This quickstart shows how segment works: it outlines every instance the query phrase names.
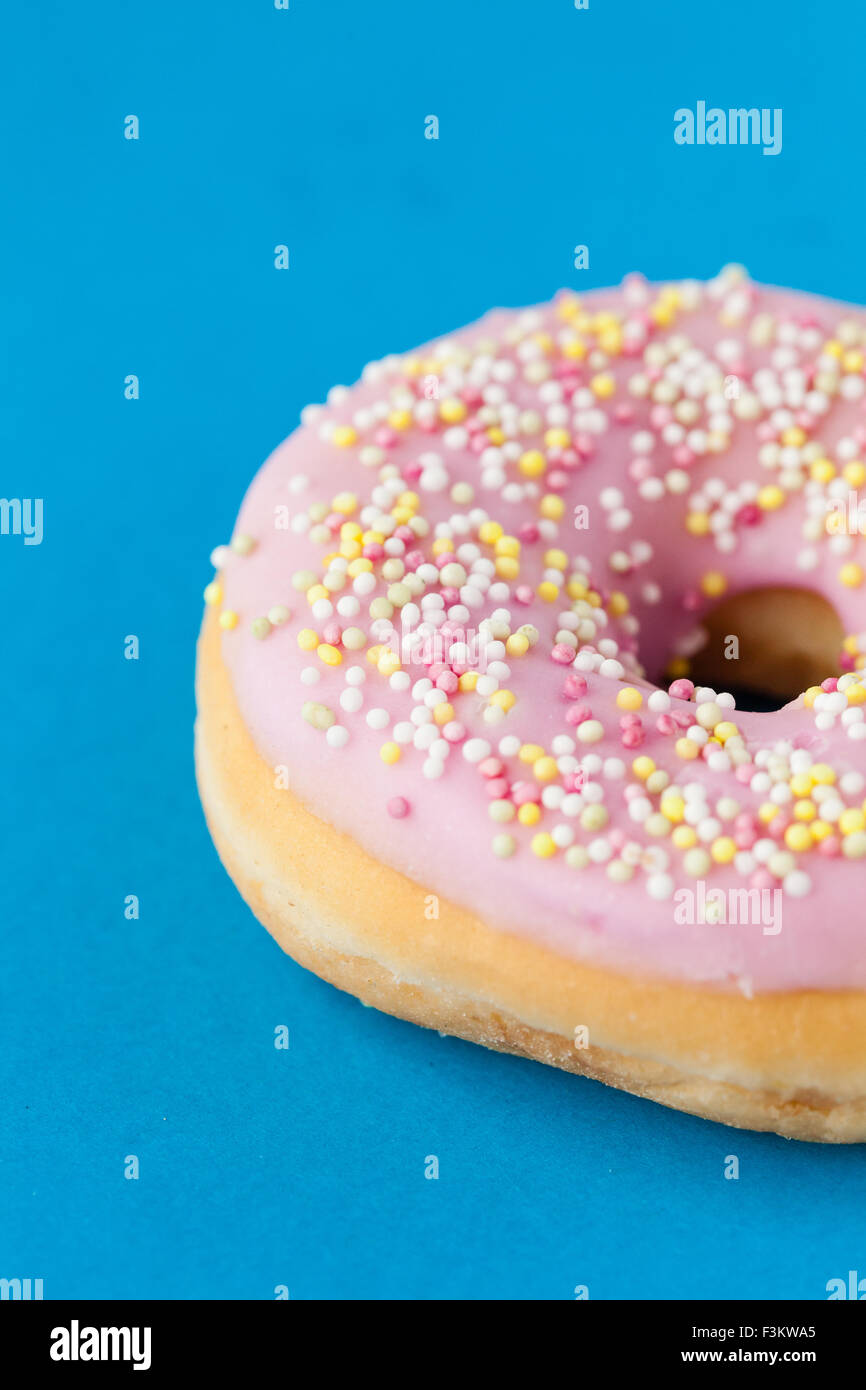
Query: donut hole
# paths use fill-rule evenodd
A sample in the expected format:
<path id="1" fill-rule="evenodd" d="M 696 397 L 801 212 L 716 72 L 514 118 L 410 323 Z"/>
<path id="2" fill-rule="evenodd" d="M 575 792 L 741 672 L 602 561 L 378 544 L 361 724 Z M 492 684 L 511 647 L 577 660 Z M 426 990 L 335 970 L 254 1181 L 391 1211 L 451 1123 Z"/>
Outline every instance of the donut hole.
<path id="1" fill-rule="evenodd" d="M 741 710 L 767 711 L 779 709 L 802 693 L 806 688 L 840 672 L 839 661 L 845 630 L 833 606 L 822 596 L 807 589 L 768 587 L 746 591 L 719 603 L 701 620 L 708 637 L 704 646 L 690 661 L 689 677 L 698 684 L 733 693 Z"/>

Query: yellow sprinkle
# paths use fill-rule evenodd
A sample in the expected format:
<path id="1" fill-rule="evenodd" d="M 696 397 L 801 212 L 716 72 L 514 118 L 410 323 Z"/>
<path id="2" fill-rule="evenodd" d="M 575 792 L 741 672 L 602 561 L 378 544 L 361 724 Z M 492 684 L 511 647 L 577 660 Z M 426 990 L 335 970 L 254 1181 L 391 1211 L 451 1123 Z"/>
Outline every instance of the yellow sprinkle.
<path id="1" fill-rule="evenodd" d="M 545 447 L 552 449 L 565 449 L 571 444 L 571 436 L 569 431 L 565 429 L 555 427 L 547 430 L 543 436 Z"/>
<path id="2" fill-rule="evenodd" d="M 693 827 L 686 825 L 677 825 L 673 831 L 671 837 L 672 842 L 678 849 L 688 849 L 693 847 L 697 842 L 697 834 Z"/>
<path id="3" fill-rule="evenodd" d="M 790 778 L 789 785 L 792 791 L 797 798 L 806 798 L 810 796 L 813 785 L 812 776 L 808 773 L 799 773 L 794 775 Z"/>
<path id="4" fill-rule="evenodd" d="M 336 666 L 342 663 L 342 655 L 338 648 L 330 644 L 324 643 L 317 646 L 317 655 L 324 664 L 331 666 Z"/>
<path id="5" fill-rule="evenodd" d="M 785 500 L 785 493 L 779 485 L 772 484 L 762 487 L 759 491 L 756 499 L 758 507 L 762 510 L 775 510 L 781 507 Z"/>
<path id="6" fill-rule="evenodd" d="M 361 574 L 372 571 L 373 567 L 372 561 L 366 557 L 358 557 L 349 563 L 346 573 L 350 578 L 354 578 Z"/>
<path id="7" fill-rule="evenodd" d="M 866 689 L 861 685 L 853 685 L 848 687 L 845 692 L 849 705 L 860 705 L 866 702 Z"/>
<path id="8" fill-rule="evenodd" d="M 500 535 L 495 542 L 495 554 L 511 558 L 515 558 L 519 556 L 521 549 L 521 544 L 518 538 L 508 535 Z"/>
<path id="9" fill-rule="evenodd" d="M 844 586 L 853 588 L 858 587 L 862 584 L 864 575 L 862 567 L 858 564 L 854 563 L 849 563 L 842 566 L 837 577 Z"/>
<path id="10" fill-rule="evenodd" d="M 700 512 L 691 512 L 686 516 L 685 527 L 690 534 L 697 536 L 706 535 L 710 529 L 710 519 L 708 514 Z"/>
<path id="11" fill-rule="evenodd" d="M 357 431 L 351 426 L 345 425 L 335 427 L 332 436 L 333 443 L 340 447 L 349 447 L 353 445 L 357 442 Z"/>
<path id="12" fill-rule="evenodd" d="M 544 455 L 536 450 L 530 450 L 521 455 L 517 465 L 524 476 L 531 478 L 539 477 L 545 472 L 547 464 Z"/>
<path id="13" fill-rule="evenodd" d="M 366 657 L 368 661 L 371 665 L 377 665 L 383 650 L 382 644 L 375 644 L 367 650 Z"/>
<path id="14" fill-rule="evenodd" d="M 565 570 L 568 562 L 567 557 L 564 551 L 556 549 L 551 549 L 545 552 L 543 559 L 545 568 L 555 568 L 561 570 Z"/>
<path id="15" fill-rule="evenodd" d="M 516 697 L 512 691 L 508 689 L 501 689 L 494 692 L 490 698 L 490 704 L 502 708 L 506 713 L 510 710 L 516 702 Z"/>
<path id="16" fill-rule="evenodd" d="M 684 799 L 675 795 L 663 796 L 660 803 L 661 812 L 673 823 L 678 823 L 682 821 L 684 817 L 685 805 Z"/>
<path id="17" fill-rule="evenodd" d="M 820 819 L 816 819 L 809 824 L 809 829 L 813 840 L 817 843 L 823 840 L 829 835 L 833 833 L 833 828 L 832 824 Z"/>
<path id="18" fill-rule="evenodd" d="M 710 847 L 710 852 L 714 861 L 720 864 L 728 864 L 733 860 L 737 852 L 737 845 L 732 837 L 720 836 L 713 841 Z"/>
<path id="19" fill-rule="evenodd" d="M 311 629 L 305 628 L 298 633 L 297 639 L 297 643 L 300 649 L 306 651 L 311 651 L 317 648 L 319 644 L 319 638 L 315 631 Z"/>
<path id="20" fill-rule="evenodd" d="M 239 616 L 237 612 L 233 610 L 224 610 L 219 617 L 219 623 L 222 629 L 229 630 L 235 628 L 239 621 Z"/>
<path id="21" fill-rule="evenodd" d="M 522 805 L 518 810 L 517 817 L 521 824 L 528 826 L 534 825 L 539 821 L 541 814 L 539 806 L 535 803 L 527 802 Z"/>
<path id="22" fill-rule="evenodd" d="M 822 484 L 830 482 L 836 475 L 836 469 L 833 463 L 824 457 L 813 462 L 810 469 L 812 479 Z"/>
<path id="23" fill-rule="evenodd" d="M 737 725 L 730 721 L 720 721 L 713 730 L 714 736 L 719 742 L 724 743 L 739 732 Z"/>
<path id="24" fill-rule="evenodd" d="M 401 668 L 401 662 L 398 654 L 388 647 L 384 647 L 376 663 L 379 673 L 388 678 Z"/>
<path id="25" fill-rule="evenodd" d="M 537 760 L 545 755 L 545 750 L 541 745 L 535 744 L 523 744 L 518 751 L 518 756 L 521 761 L 525 763 L 535 763 Z"/>
<path id="26" fill-rule="evenodd" d="M 625 614 L 629 611 L 630 605 L 628 597 L 623 593 L 619 591 L 615 591 L 610 594 L 608 605 L 608 611 L 611 616 L 621 616 Z"/>
<path id="27" fill-rule="evenodd" d="M 486 544 L 495 544 L 503 535 L 503 528 L 498 522 L 492 521 L 485 521 L 479 528 L 478 534 L 481 541 Z"/>
<path id="28" fill-rule="evenodd" d="M 551 835 L 545 832 L 541 832 L 532 837 L 531 844 L 531 849 L 534 854 L 541 858 L 548 858 L 552 856 L 556 853 L 556 845 Z"/>
<path id="29" fill-rule="evenodd" d="M 792 824 L 787 827 L 784 836 L 785 845 L 792 851 L 801 852 L 808 850 L 812 844 L 812 836 L 808 826 L 801 824 Z"/>
<path id="30" fill-rule="evenodd" d="M 724 574 L 718 571 L 708 571 L 701 578 L 700 585 L 702 592 L 709 597 L 718 597 L 725 592 L 727 585 L 727 580 Z"/>
<path id="31" fill-rule="evenodd" d="M 358 498 L 353 494 L 348 492 L 344 492 L 337 495 L 332 502 L 332 510 L 347 515 L 354 511 L 358 504 Z"/>
<path id="32" fill-rule="evenodd" d="M 565 504 L 562 498 L 554 494 L 546 494 L 541 500 L 539 504 L 539 513 L 544 519 L 556 521 L 560 520 L 564 514 Z"/>
<path id="33" fill-rule="evenodd" d="M 866 481 L 866 466 L 861 460 L 852 460 L 845 465 L 842 471 L 845 481 L 852 487 L 857 488 L 862 486 Z"/>
<path id="34" fill-rule="evenodd" d="M 839 816 L 838 825 L 844 836 L 845 835 L 861 831 L 866 827 L 866 817 L 861 810 L 854 808 L 848 808 Z"/>
<path id="35" fill-rule="evenodd" d="M 223 593 L 221 584 L 217 581 L 213 581 L 206 586 L 203 596 L 205 603 L 209 605 L 215 605 L 221 602 Z"/>
<path id="36" fill-rule="evenodd" d="M 653 759 L 645 755 L 641 755 L 634 759 L 632 763 L 632 773 L 639 779 L 644 781 L 657 769 Z"/>
<path id="37" fill-rule="evenodd" d="M 775 818 L 779 812 L 779 808 L 776 804 L 769 802 L 765 802 L 758 809 L 758 817 L 762 823 L 767 824 Z"/>
<path id="38" fill-rule="evenodd" d="M 624 687 L 617 693 L 616 700 L 617 707 L 626 711 L 635 711 L 641 708 L 643 704 L 643 697 L 640 691 L 633 687 Z"/>
<path id="39" fill-rule="evenodd" d="M 555 584 L 549 581 L 544 581 L 538 587 L 536 591 L 537 595 L 545 602 L 554 602 L 559 594 L 559 587 Z"/>
<path id="40" fill-rule="evenodd" d="M 494 562 L 496 572 L 499 577 L 508 580 L 513 580 L 520 574 L 520 565 L 518 559 L 505 555 L 498 555 Z"/>
<path id="41" fill-rule="evenodd" d="M 387 742 L 380 749 L 380 758 L 387 764 L 394 764 L 399 761 L 402 755 L 402 751 L 399 745 L 394 742 Z"/>
<path id="42" fill-rule="evenodd" d="M 803 822 L 808 822 L 814 819 L 817 813 L 815 804 L 810 798 L 806 798 L 795 801 L 793 808 L 793 815 L 796 820 Z"/>
<path id="43" fill-rule="evenodd" d="M 461 693 L 470 692 L 475 690 L 478 679 L 478 673 L 474 671 L 470 671 L 462 674 L 458 680 L 458 686 Z"/>
<path id="44" fill-rule="evenodd" d="M 591 378 L 589 385 L 594 394 L 601 399 L 606 399 L 610 397 L 614 394 L 616 387 L 614 378 L 610 374 L 604 373 L 600 373 Z"/>
<path id="45" fill-rule="evenodd" d="M 684 760 L 693 760 L 699 756 L 700 752 L 699 745 L 691 740 L 686 738 L 679 738 L 675 744 L 675 751 L 680 758 Z"/>
<path id="46" fill-rule="evenodd" d="M 556 778 L 558 774 L 558 769 L 556 759 L 550 756 L 543 756 L 534 762 L 532 770 L 537 780 L 544 782 L 550 781 Z"/>
<path id="47" fill-rule="evenodd" d="M 818 763 L 813 765 L 810 771 L 810 775 L 814 783 L 818 785 L 831 785 L 835 783 L 836 778 L 836 774 L 832 767 L 824 763 Z"/>
<path id="48" fill-rule="evenodd" d="M 467 416 L 467 405 L 461 400 L 452 398 L 441 401 L 439 411 L 440 419 L 449 424 L 461 423 Z"/>
<path id="49" fill-rule="evenodd" d="M 529 648 L 529 642 L 525 635 L 518 633 L 513 633 L 506 639 L 505 646 L 507 655 L 513 657 L 519 657 L 525 655 Z"/>
<path id="50" fill-rule="evenodd" d="M 306 593 L 306 597 L 308 602 L 311 606 L 320 599 L 330 599 L 330 594 L 328 589 L 322 584 L 315 584 Z"/>
<path id="51" fill-rule="evenodd" d="M 437 704 L 433 708 L 433 718 L 435 723 L 441 727 L 454 720 L 454 710 L 452 705 L 448 701 Z"/>
<path id="52" fill-rule="evenodd" d="M 387 418 L 387 422 L 390 427 L 395 430 L 400 431 L 408 429 L 412 422 L 412 413 L 408 410 L 397 410 L 391 412 Z"/>
<path id="53" fill-rule="evenodd" d="M 805 431 L 800 427 L 796 426 L 784 429 L 780 435 L 782 445 L 788 447 L 801 448 L 806 442 L 808 437 Z"/>
<path id="54" fill-rule="evenodd" d="M 812 708 L 818 695 L 823 694 L 821 686 L 810 686 L 804 693 L 804 704 L 806 708 Z"/>

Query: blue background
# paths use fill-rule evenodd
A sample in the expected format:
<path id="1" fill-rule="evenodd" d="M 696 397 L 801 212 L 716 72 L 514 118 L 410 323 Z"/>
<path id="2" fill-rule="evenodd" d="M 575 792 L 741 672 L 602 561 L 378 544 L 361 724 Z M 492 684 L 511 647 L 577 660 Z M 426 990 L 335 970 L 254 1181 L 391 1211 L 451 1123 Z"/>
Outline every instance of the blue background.
<path id="1" fill-rule="evenodd" d="M 645 3 L 491 0 L 292 2 L 288 13 L 263 0 L 67 4 L 45 0 L 6 13 L 1 72 L 2 495 L 45 498 L 44 544 L 0 537 L 3 954 L 0 990 L 0 1276 L 44 1277 L 46 1296 L 271 1298 L 280 1283 L 295 1297 L 569 1297 L 584 1283 L 592 1298 L 822 1296 L 827 1279 L 866 1267 L 863 1151 L 814 1147 L 716 1127 L 525 1061 L 498 1056 L 365 1010 L 286 959 L 237 897 L 210 844 L 195 792 L 191 757 L 193 652 L 211 546 L 227 539 L 244 487 L 261 461 L 333 382 L 353 382 L 366 361 L 461 325 L 492 305 L 536 302 L 564 284 L 587 289 L 639 268 L 652 277 L 708 276 L 733 259 L 764 279 L 864 302 L 861 4 Z M 783 153 L 772 159 L 755 148 L 677 148 L 673 110 L 697 103 L 784 108 Z M 575 244 L 590 246 L 590 270 L 572 269 Z M 141 921 L 124 920 L 124 897 L 140 895 Z M 123 660 L 123 638 L 139 635 L 141 660 Z M 274 270 L 276 244 L 289 244 L 291 270 Z M 125 115 L 139 115 L 140 141 L 123 139 Z M 124 400 L 126 374 L 140 376 L 141 400 Z M 740 1180 L 723 1180 L 725 1155 L 740 1157 Z M 290 1051 L 273 1049 L 276 1025 L 290 1027 Z M 424 139 L 425 115 L 440 117 L 439 142 Z M 440 1180 L 424 1180 L 425 1155 L 439 1156 Z M 124 1179 L 125 1155 L 140 1157 L 140 1180 Z"/>

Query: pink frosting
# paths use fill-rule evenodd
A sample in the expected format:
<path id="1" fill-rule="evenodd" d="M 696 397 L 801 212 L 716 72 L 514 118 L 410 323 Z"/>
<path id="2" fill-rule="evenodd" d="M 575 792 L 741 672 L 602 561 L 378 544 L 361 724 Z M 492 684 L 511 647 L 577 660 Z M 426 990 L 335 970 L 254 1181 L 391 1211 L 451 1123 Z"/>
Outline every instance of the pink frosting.
<path id="1" fill-rule="evenodd" d="M 550 460 L 534 495 L 511 501 L 502 481 L 482 485 L 486 465 L 473 421 L 488 385 L 524 410 L 545 410 L 551 399 L 526 372 L 540 335 L 570 331 L 556 303 L 527 312 L 496 311 L 446 341 L 473 349 L 490 339 L 485 361 L 462 391 L 469 416 L 457 427 L 425 417 L 396 432 L 383 418 L 391 389 L 407 387 L 399 358 L 375 365 L 349 392 L 338 391 L 271 455 L 246 494 L 235 532 L 256 542 L 250 554 L 221 553 L 222 609 L 239 614 L 238 625 L 222 635 L 222 651 L 243 717 L 259 749 L 315 814 L 348 834 L 373 855 L 441 897 L 471 909 L 493 926 L 545 943 L 564 955 L 678 980 L 723 983 L 748 991 L 866 986 L 863 863 L 846 855 L 838 826 L 822 845 L 801 854 L 782 894 L 781 931 L 769 935 L 759 923 L 679 923 L 672 895 L 656 899 L 647 889 L 652 874 L 672 877 L 675 889 L 700 890 L 668 836 L 655 841 L 629 810 L 644 788 L 630 768 L 644 754 L 677 785 L 703 785 L 712 818 L 720 799 L 732 798 L 738 807 L 717 833 L 735 839 L 740 855 L 782 831 L 791 809 L 783 805 L 776 827 L 755 826 L 754 814 L 768 797 L 751 786 L 761 755 L 783 743 L 832 768 L 838 780 L 866 769 L 866 747 L 837 716 L 823 729 L 801 697 L 776 713 L 723 712 L 736 724 L 749 756 L 725 771 L 678 757 L 676 742 L 696 717 L 687 687 L 676 687 L 667 712 L 647 709 L 652 686 L 635 674 L 635 662 L 654 672 L 693 631 L 712 601 L 700 589 L 708 570 L 725 575 L 728 595 L 773 583 L 809 588 L 828 597 L 851 635 L 865 628 L 864 587 L 840 584 L 839 568 L 861 558 L 859 537 L 848 552 L 802 535 L 809 491 L 793 491 L 779 510 L 763 511 L 744 493 L 729 552 L 683 528 L 690 497 L 718 478 L 730 493 L 741 484 L 774 484 L 780 469 L 757 462 L 759 450 L 780 440 L 780 408 L 842 466 L 866 435 L 862 396 L 854 386 L 832 393 L 827 411 L 819 410 L 823 345 L 844 319 L 864 328 L 863 311 L 722 276 L 708 285 L 684 288 L 687 307 L 671 326 L 656 326 L 651 315 L 658 291 L 637 280 L 584 298 L 592 314 L 608 310 L 626 321 L 626 348 L 598 368 L 615 380 L 615 392 L 592 407 L 606 415 L 604 429 L 574 428 L 566 458 Z M 541 636 L 528 655 L 507 662 L 514 707 L 496 724 L 485 723 L 483 697 L 458 691 L 451 662 L 440 669 L 406 666 L 413 682 L 432 674 L 454 707 L 452 746 L 440 777 L 424 776 L 428 754 L 409 742 L 393 766 L 379 752 L 416 708 L 410 691 L 395 689 L 360 652 L 342 650 L 342 664 L 330 666 L 297 644 L 302 628 L 338 645 L 345 627 L 370 628 L 367 594 L 357 616 L 316 620 L 291 579 L 301 569 L 319 574 L 340 537 L 323 546 L 292 519 L 348 490 L 366 507 L 380 482 L 379 467 L 362 464 L 359 451 L 373 443 L 420 498 L 419 513 L 434 527 L 480 508 L 522 541 L 520 577 L 469 610 L 472 629 L 497 608 L 512 613 L 511 629 L 532 622 Z M 711 430 L 728 409 L 697 395 L 701 417 L 678 432 L 670 403 L 629 389 L 637 373 L 656 383 L 666 375 L 644 343 L 668 344 L 680 334 L 749 394 L 758 370 L 775 376 L 794 404 L 765 405 L 756 419 L 735 418 L 729 444 L 720 452 L 695 453 L 688 432 Z M 622 591 L 639 626 L 615 616 L 598 636 L 615 640 L 625 679 L 574 666 L 574 647 L 557 639 L 568 597 L 545 603 L 536 593 L 550 547 L 590 561 L 592 582 L 604 596 Z M 557 782 L 572 796 L 590 781 L 601 787 L 609 821 L 595 832 L 547 806 L 535 827 L 491 820 L 491 801 L 538 802 L 545 784 L 499 743 L 512 736 L 550 751 L 555 739 L 571 737 L 576 746 Z M 577 845 L 639 846 L 642 856 L 627 883 L 610 878 L 609 860 L 572 868 L 563 844 L 546 858 L 532 852 L 532 837 L 564 825 Z M 708 891 L 783 886 L 762 861 L 739 860 L 697 875 Z M 301 715 L 307 700 L 326 706 L 348 733 L 345 746 L 335 746 Z M 548 379 L 585 392 L 597 371 L 584 360 L 555 365 Z M 350 665 L 364 668 L 363 708 L 347 712 L 340 703 Z M 680 468 L 688 473 L 688 488 L 649 498 L 640 486 Z M 431 535 L 405 541 L 406 570 L 430 563 Z M 259 639 L 250 624 L 282 603 L 292 616 Z M 539 517 L 539 497 L 562 496 L 565 516 L 556 524 Z M 641 690 L 645 700 L 635 713 L 616 706 L 623 684 Z M 333 426 L 356 423 L 358 443 L 341 448 L 329 437 Z M 438 454 L 448 485 L 434 487 L 424 455 Z M 701 368 L 675 340 L 680 379 Z M 470 526 L 453 545 L 475 544 L 486 559 L 494 554 Z M 495 835 L 512 836 L 516 852 L 501 859 L 490 848 Z M 583 744 L 579 730 L 590 719 L 604 726 L 600 742 Z M 478 763 L 463 756 L 467 738 L 490 744 Z M 468 505 L 451 500 L 454 484 L 469 481 L 475 494 Z M 504 479 L 525 489 L 528 480 L 506 459 Z M 632 555 L 631 568 L 613 570 L 609 560 L 616 551 Z M 460 603 L 459 586 L 441 585 L 446 608 Z M 589 507 L 589 529 L 574 529 L 576 505 Z M 373 709 L 387 712 L 386 728 L 370 728 L 366 716 Z M 623 777 L 596 765 L 613 759 L 626 764 Z M 839 796 L 849 809 L 862 805 L 863 791 Z M 669 858 L 665 869 L 646 865 L 659 848 Z M 523 449 L 539 448 L 547 420 Z M 300 673 L 314 668 L 320 680 L 306 686 Z M 411 356 L 436 357 L 435 344 Z"/>

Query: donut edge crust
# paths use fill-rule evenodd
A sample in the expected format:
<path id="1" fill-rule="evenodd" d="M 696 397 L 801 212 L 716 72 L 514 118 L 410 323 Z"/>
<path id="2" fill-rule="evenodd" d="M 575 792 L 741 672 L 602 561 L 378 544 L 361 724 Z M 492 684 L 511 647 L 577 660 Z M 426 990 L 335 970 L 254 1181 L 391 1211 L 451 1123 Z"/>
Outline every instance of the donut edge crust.
<path id="1" fill-rule="evenodd" d="M 438 921 L 424 917 L 429 890 L 367 854 L 357 843 L 316 816 L 290 791 L 275 788 L 275 772 L 260 755 L 243 721 L 222 659 L 216 614 L 207 611 L 197 649 L 195 760 L 200 797 L 218 854 L 246 903 L 288 955 L 330 983 L 387 1013 L 494 1049 L 538 1060 L 706 1119 L 803 1140 L 846 1143 L 866 1141 L 866 991 L 802 991 L 745 997 L 735 992 L 614 971 L 568 958 L 491 925 L 440 896 Z M 590 1047 L 575 1047 L 574 1029 L 588 1027 Z"/>

